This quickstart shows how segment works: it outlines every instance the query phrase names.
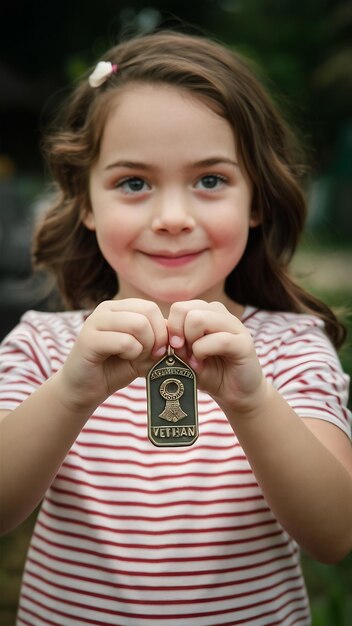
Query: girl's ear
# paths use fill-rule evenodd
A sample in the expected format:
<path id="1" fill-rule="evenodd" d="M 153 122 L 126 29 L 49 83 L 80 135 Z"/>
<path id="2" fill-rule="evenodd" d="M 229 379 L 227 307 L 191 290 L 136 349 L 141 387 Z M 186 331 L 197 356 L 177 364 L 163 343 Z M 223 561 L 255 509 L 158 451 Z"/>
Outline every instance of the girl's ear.
<path id="1" fill-rule="evenodd" d="M 82 223 L 86 226 L 86 228 L 92 231 L 95 231 L 95 220 L 94 215 L 91 209 L 83 209 L 81 213 L 81 219 Z"/>
<path id="2" fill-rule="evenodd" d="M 252 228 L 256 227 L 261 223 L 261 219 L 258 210 L 252 206 L 251 211 L 249 225 Z"/>

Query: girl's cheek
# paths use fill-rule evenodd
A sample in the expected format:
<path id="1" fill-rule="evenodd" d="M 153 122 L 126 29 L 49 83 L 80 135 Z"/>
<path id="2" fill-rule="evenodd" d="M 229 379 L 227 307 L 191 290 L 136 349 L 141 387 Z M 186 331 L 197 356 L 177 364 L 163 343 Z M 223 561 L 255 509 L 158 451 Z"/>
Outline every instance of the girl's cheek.
<path id="1" fill-rule="evenodd" d="M 212 230 L 213 236 L 214 241 L 218 244 L 222 246 L 227 243 L 230 245 L 233 245 L 237 237 L 241 236 L 241 238 L 247 234 L 248 226 L 245 220 L 239 220 L 225 220 L 217 223 Z"/>

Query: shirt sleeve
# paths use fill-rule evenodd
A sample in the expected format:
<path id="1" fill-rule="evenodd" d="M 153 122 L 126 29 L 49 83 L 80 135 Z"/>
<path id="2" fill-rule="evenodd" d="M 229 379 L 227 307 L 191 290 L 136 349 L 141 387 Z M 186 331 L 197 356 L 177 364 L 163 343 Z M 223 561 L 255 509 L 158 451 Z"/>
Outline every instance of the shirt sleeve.
<path id="1" fill-rule="evenodd" d="M 273 385 L 281 394 L 300 417 L 321 419 L 332 423 L 341 429 L 351 438 L 351 426 L 352 418 L 351 413 L 347 407 L 349 388 L 349 376 L 343 372 L 339 359 L 335 350 L 324 330 L 324 323 L 319 319 L 308 316 L 302 316 L 302 320 L 293 325 L 290 329 L 284 332 L 281 340 L 274 369 Z"/>
<path id="2" fill-rule="evenodd" d="M 9 333 L 0 346 L 0 410 L 13 410 L 47 379 L 52 375 L 49 355 L 45 341 L 39 332 L 35 312 L 27 312 L 23 317 L 20 323 Z"/>

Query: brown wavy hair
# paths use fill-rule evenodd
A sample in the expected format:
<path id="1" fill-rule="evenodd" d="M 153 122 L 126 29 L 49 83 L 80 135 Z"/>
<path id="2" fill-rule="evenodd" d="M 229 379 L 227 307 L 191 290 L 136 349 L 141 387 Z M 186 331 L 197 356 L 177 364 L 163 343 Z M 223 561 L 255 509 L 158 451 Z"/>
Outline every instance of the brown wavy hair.
<path id="1" fill-rule="evenodd" d="M 260 225 L 250 230 L 248 244 L 241 260 L 228 277 L 225 284 L 227 294 L 237 302 L 271 310 L 314 313 L 324 320 L 327 332 L 335 346 L 339 347 L 344 340 L 345 330 L 330 308 L 299 286 L 290 275 L 289 265 L 305 223 L 306 205 L 301 183 L 303 171 L 301 157 L 295 138 L 253 71 L 251 63 L 217 42 L 198 36 L 166 31 L 132 38 L 112 48 L 102 59 L 118 65 L 120 70 L 98 88 L 91 89 L 86 76 L 71 95 L 44 142 L 44 148 L 56 187 L 55 199 L 36 230 L 34 242 L 34 260 L 36 266 L 48 269 L 54 274 L 66 304 L 73 308 L 90 307 L 115 296 L 118 290 L 118 278 L 100 252 L 95 234 L 82 224 L 82 211 L 90 210 L 89 187 L 88 182 L 90 169 L 98 156 L 102 134 L 107 116 L 119 90 L 129 83 L 167 84 L 186 90 L 204 102 L 230 123 L 234 131 L 241 161 L 253 184 L 253 205 L 260 218 Z"/>

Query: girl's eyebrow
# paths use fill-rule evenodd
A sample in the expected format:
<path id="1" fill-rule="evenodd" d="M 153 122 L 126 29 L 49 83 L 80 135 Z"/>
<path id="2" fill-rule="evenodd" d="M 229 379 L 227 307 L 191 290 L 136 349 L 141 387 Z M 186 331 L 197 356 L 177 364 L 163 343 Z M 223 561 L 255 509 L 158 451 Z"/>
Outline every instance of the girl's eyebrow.
<path id="1" fill-rule="evenodd" d="M 195 169 L 201 167 L 209 167 L 221 164 L 223 163 L 232 165 L 238 167 L 238 162 L 235 161 L 227 157 L 219 156 L 216 156 L 198 161 L 190 164 L 186 166 Z M 151 165 L 141 162 L 132 161 L 126 160 L 122 160 L 109 164 L 104 170 L 108 170 L 119 167 L 123 167 L 131 169 L 142 169 L 140 170 L 156 169 Z"/>
<path id="2" fill-rule="evenodd" d="M 135 162 L 126 160 L 122 160 L 110 164 L 103 169 L 108 170 L 118 167 L 123 167 L 133 169 L 151 169 L 149 168 L 151 167 L 144 163 L 140 162 Z"/>
<path id="3" fill-rule="evenodd" d="M 227 157 L 220 156 L 217 156 L 209 158 L 197 162 L 191 165 L 191 167 L 197 168 L 198 167 L 208 166 L 212 166 L 224 163 L 227 164 L 234 165 L 232 166 L 239 167 L 238 162 L 231 159 Z"/>

